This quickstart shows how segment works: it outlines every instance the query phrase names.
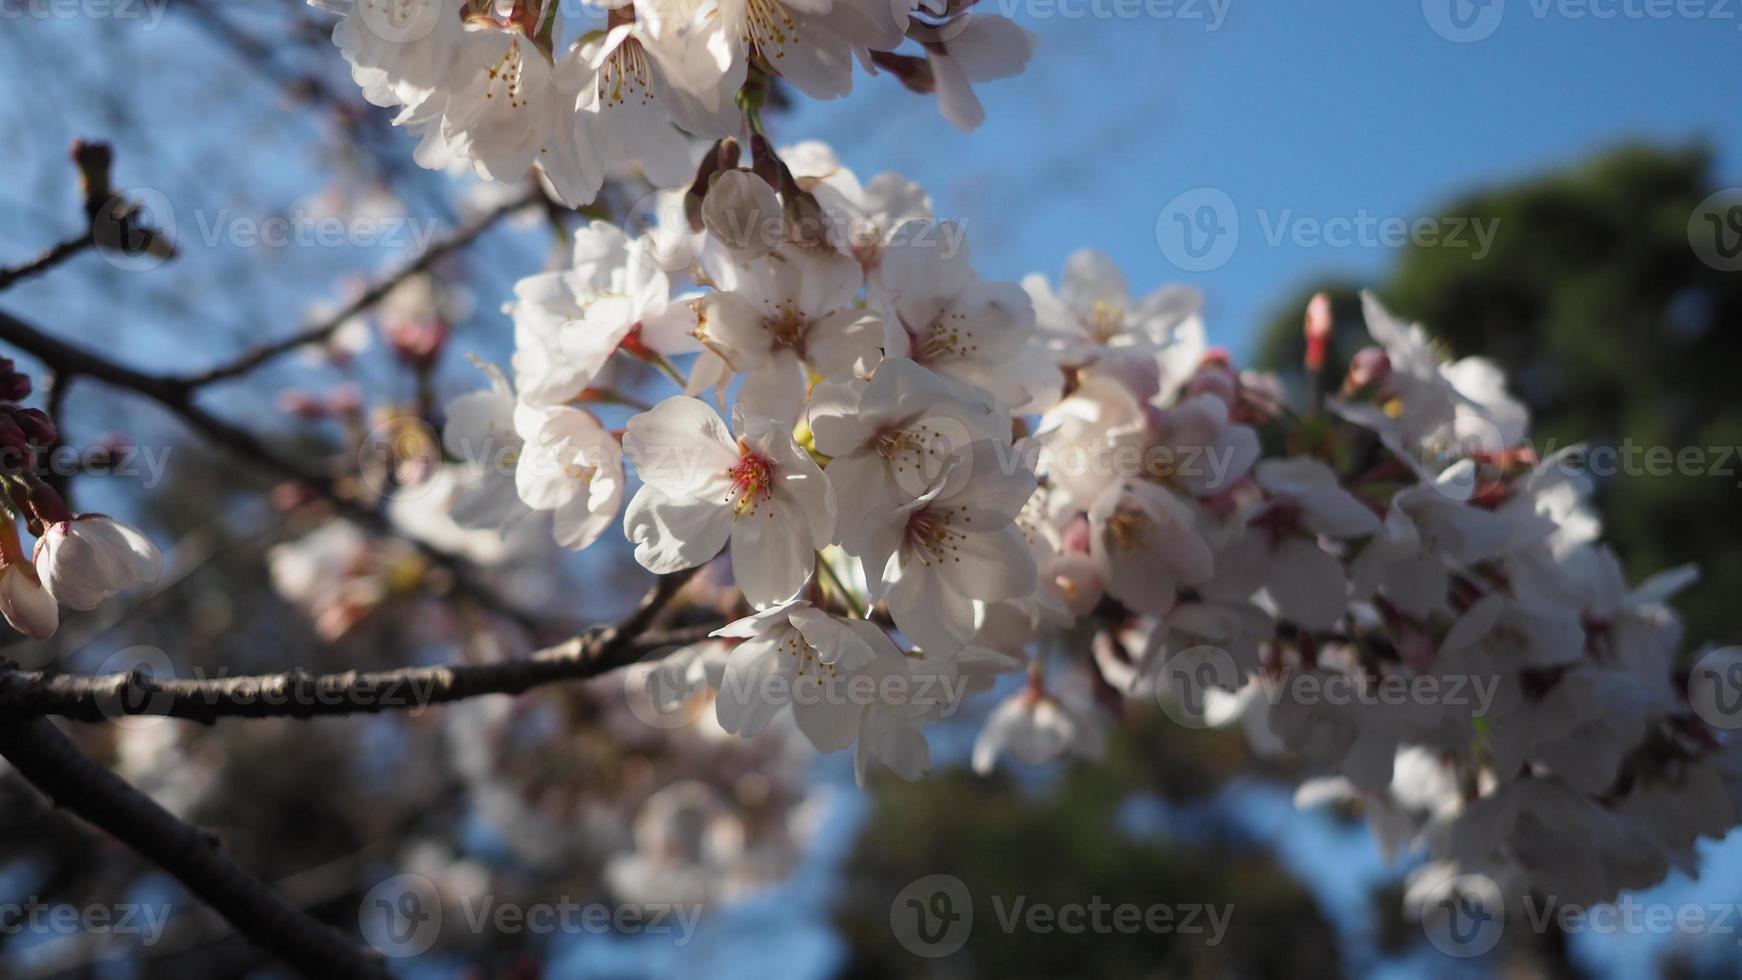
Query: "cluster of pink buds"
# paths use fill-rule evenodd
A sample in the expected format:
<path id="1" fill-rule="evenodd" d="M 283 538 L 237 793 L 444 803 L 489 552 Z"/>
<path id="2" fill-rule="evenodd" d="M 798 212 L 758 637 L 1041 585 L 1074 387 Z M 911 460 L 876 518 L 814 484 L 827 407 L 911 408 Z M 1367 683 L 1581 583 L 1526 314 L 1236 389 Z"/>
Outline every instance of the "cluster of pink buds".
<path id="1" fill-rule="evenodd" d="M 8 360 L 0 358 L 0 477 L 7 491 L 0 501 L 10 519 L 0 521 L 0 612 L 15 629 L 36 639 L 51 636 L 58 629 L 60 605 L 88 611 L 118 592 L 155 581 L 161 572 L 163 558 L 155 545 L 138 530 L 100 514 L 73 514 L 60 494 L 38 475 L 36 463 L 41 450 L 55 442 L 58 434 L 52 419 L 40 409 L 20 407 L 16 402 L 32 393 L 32 381 Z M 19 518 L 36 539 L 33 553 L 27 556 L 19 536 Z"/>

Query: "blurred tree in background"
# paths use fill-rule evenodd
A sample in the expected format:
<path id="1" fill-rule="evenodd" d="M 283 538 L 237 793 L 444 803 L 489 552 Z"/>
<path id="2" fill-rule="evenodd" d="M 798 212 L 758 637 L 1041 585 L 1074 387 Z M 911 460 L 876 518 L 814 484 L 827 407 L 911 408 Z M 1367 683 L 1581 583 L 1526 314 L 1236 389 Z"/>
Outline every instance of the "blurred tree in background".
<path id="1" fill-rule="evenodd" d="M 1071 763 L 1046 781 L 1030 768 L 983 778 L 961 770 L 918 784 L 882 780 L 863 836 L 848 866 L 837 921 L 852 949 L 843 977 L 954 976 L 999 977 L 1110 977 L 1337 976 L 1337 934 L 1309 892 L 1264 849 L 1227 826 L 1180 837 L 1173 826 L 1147 828 L 1126 809 L 1135 802 L 1161 799 L 1186 809 L 1211 799 L 1233 773 L 1262 772 L 1265 764 L 1250 758 L 1239 730 L 1195 731 L 1177 727 L 1157 710 L 1123 725 L 1112 738 L 1105 761 Z M 1205 934 L 1004 930 L 1001 921 L 1021 898 L 1027 907 L 1088 903 L 1093 897 L 1112 905 L 1235 906 L 1226 934 L 1213 944 Z M 928 964 L 900 946 L 890 926 L 891 904 L 906 884 L 931 873 L 961 878 L 973 900 L 973 928 L 962 952 Z"/>
<path id="2" fill-rule="evenodd" d="M 1742 585 L 1742 466 L 1727 447 L 1742 447 L 1742 392 L 1732 374 L 1742 352 L 1742 276 L 1707 266 L 1689 245 L 1689 218 L 1714 190 L 1709 154 L 1701 148 L 1673 150 L 1640 146 L 1617 149 L 1574 168 L 1453 200 L 1439 210 L 1445 221 L 1494 222 L 1492 250 L 1481 256 L 1471 234 L 1468 247 L 1408 245 L 1400 254 L 1394 272 L 1375 290 L 1396 316 L 1420 322 L 1456 356 L 1480 352 L 1503 366 L 1516 393 L 1532 410 L 1540 454 L 1580 441 L 1620 449 L 1620 473 L 1597 476 L 1598 500 L 1609 537 L 1634 580 L 1679 563 L 1698 563 L 1702 582 L 1677 599 L 1691 645 L 1735 642 L 1733 602 Z M 1356 287 L 1344 280 L 1310 284 L 1283 304 L 1258 341 L 1254 365 L 1297 376 L 1302 354 L 1301 315 L 1308 297 L 1322 288 L 1331 294 L 1336 315 L 1332 377 L 1339 376 L 1347 358 L 1367 341 Z M 1703 462 L 1692 470 L 1653 471 L 1643 453 L 1651 447 L 1699 448 Z"/>

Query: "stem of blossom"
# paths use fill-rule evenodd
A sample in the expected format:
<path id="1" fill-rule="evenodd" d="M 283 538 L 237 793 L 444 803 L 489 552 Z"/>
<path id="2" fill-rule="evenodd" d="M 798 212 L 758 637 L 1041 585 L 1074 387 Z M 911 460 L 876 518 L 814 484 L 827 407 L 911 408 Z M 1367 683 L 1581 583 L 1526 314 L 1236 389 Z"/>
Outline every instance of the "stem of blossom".
<path id="1" fill-rule="evenodd" d="M 610 389 L 588 388 L 570 402 L 577 405 L 590 404 L 608 404 L 624 406 L 641 412 L 650 411 L 652 406 L 643 401 Z"/>
<path id="2" fill-rule="evenodd" d="M 39 520 L 46 526 L 72 521 L 74 516 L 67 507 L 58 492 L 44 482 L 34 473 L 27 470 L 21 473 L 21 478 L 29 489 L 29 502 Z"/>
<path id="3" fill-rule="evenodd" d="M 0 508 L 5 513 L 0 519 L 0 570 L 10 566 L 28 564 L 28 558 L 24 555 L 15 519 L 10 512 L 10 507 Z"/>
<path id="4" fill-rule="evenodd" d="M 652 364 L 682 389 L 687 387 L 687 381 L 679 370 L 667 359 L 662 355 L 655 352 L 647 362 Z"/>
<path id="5" fill-rule="evenodd" d="M 824 560 L 819 553 L 816 562 L 816 566 L 819 572 L 819 578 L 826 578 L 830 584 L 831 589 L 839 596 L 856 618 L 864 619 L 868 617 L 868 607 L 849 590 L 829 563 Z"/>

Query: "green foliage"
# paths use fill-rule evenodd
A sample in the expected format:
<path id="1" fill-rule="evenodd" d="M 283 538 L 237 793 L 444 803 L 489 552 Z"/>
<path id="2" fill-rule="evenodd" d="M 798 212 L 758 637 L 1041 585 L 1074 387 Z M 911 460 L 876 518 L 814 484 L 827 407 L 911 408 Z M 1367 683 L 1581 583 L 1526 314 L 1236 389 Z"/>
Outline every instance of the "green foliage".
<path id="1" fill-rule="evenodd" d="M 868 827 L 846 869 L 847 881 L 836 918 L 852 949 L 845 977 L 1109 977 L 1334 976 L 1338 972 L 1335 934 L 1308 893 L 1262 850 L 1234 837 L 1182 840 L 1129 835 L 1120 826 L 1119 809 L 1139 792 L 1179 800 L 1200 799 L 1221 786 L 1227 772 L 1251 769 L 1239 732 L 1198 732 L 1177 728 L 1152 711 L 1120 730 L 1103 761 L 1070 764 L 1041 791 L 1020 787 L 1003 773 L 986 780 L 958 770 L 919 782 L 880 781 Z M 1003 931 L 998 910 L 1009 913 L 1019 895 L 1032 905 L 1087 904 L 1097 898 L 1109 905 L 1200 904 L 1234 907 L 1225 936 L 1212 946 L 1206 936 L 1155 932 Z M 960 877 L 973 898 L 973 929 L 961 951 L 936 961 L 922 959 L 899 946 L 890 926 L 890 905 L 905 884 L 931 873 Z"/>

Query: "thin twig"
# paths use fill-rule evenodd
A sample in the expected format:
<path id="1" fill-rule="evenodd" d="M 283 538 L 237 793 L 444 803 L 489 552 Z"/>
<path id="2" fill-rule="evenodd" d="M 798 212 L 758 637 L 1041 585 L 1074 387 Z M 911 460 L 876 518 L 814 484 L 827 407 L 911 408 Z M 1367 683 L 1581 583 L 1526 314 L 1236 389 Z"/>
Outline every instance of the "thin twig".
<path id="1" fill-rule="evenodd" d="M 38 256 L 18 266 L 0 268 L 0 290 L 5 290 L 17 282 L 46 272 L 95 245 L 95 240 L 91 232 L 88 230 L 80 236 L 58 243 Z"/>
<path id="2" fill-rule="evenodd" d="M 7 313 L 0 310 L 0 339 L 34 356 L 58 374 L 74 373 L 140 394 L 164 406 L 206 439 L 283 478 L 307 486 L 332 502 L 341 515 L 376 533 L 396 533 L 383 513 L 344 494 L 333 474 L 314 471 L 277 452 L 251 431 L 216 417 L 193 401 L 193 391 L 183 379 L 142 372 L 62 341 Z M 462 558 L 415 537 L 407 538 L 427 557 L 452 573 L 455 587 L 491 610 L 530 629 L 537 626 L 532 616 L 500 598 L 481 581 Z"/>
<path id="3" fill-rule="evenodd" d="M 289 336 L 259 346 L 230 361 L 201 372 L 167 380 L 189 391 L 246 374 L 276 358 L 303 347 L 326 341 L 346 322 L 379 302 L 406 279 L 428 268 L 442 257 L 469 244 L 503 218 L 542 200 L 542 190 L 535 186 L 526 193 L 489 211 L 447 237 L 430 245 L 425 251 L 378 280 L 339 311 L 319 322 Z"/>

